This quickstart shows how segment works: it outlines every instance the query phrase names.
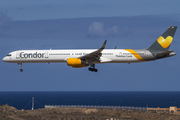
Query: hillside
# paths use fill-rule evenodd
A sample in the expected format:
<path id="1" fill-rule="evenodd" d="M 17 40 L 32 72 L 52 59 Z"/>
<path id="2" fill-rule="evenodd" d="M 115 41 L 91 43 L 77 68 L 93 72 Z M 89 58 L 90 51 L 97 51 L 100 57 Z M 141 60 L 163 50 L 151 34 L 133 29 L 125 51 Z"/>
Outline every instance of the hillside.
<path id="1" fill-rule="evenodd" d="M 172 114 L 144 112 L 127 110 L 107 109 L 95 109 L 77 108 L 51 108 L 53 109 L 47 108 L 32 110 L 18 110 L 15 108 L 8 105 L 1 105 L 0 108 L 0 120 L 180 120 L 180 116 L 178 115 Z"/>

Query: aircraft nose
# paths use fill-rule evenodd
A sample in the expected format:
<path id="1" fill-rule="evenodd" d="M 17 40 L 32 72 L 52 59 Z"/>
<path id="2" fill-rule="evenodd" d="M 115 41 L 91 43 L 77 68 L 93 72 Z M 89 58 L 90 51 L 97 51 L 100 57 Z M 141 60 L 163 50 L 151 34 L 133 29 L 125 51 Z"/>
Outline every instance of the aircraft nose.
<path id="1" fill-rule="evenodd" d="M 4 56 L 3 61 L 6 62 L 7 60 L 6 56 L 5 58 Z"/>

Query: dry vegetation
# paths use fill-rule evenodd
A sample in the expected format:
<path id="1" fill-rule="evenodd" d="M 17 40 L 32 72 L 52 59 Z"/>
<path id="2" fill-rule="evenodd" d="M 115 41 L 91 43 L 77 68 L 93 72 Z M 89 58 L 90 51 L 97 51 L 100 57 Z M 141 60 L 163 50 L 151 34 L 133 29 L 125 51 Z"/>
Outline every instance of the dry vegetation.
<path id="1" fill-rule="evenodd" d="M 15 108 L 8 105 L 1 105 L 0 108 L 0 120 L 180 120 L 180 116 L 179 115 L 163 113 L 158 113 L 144 112 L 128 110 L 107 109 L 95 109 L 77 108 L 51 108 L 53 109 L 48 108 L 32 110 L 27 110 L 21 111 L 23 110 L 18 110 Z"/>

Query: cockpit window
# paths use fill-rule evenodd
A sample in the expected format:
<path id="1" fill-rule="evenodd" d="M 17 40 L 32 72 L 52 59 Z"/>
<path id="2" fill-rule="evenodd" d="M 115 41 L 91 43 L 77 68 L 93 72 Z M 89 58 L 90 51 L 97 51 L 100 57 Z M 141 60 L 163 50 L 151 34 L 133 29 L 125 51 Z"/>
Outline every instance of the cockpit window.
<path id="1" fill-rule="evenodd" d="M 11 56 L 11 54 L 6 55 L 9 56 Z"/>

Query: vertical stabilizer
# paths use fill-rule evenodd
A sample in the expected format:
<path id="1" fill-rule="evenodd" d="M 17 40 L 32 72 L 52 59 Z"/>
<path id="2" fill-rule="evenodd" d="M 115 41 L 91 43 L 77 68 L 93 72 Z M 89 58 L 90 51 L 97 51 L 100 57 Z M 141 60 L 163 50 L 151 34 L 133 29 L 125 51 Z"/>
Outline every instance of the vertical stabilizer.
<path id="1" fill-rule="evenodd" d="M 168 51 L 173 39 L 175 33 L 177 28 L 177 26 L 173 26 L 169 27 L 156 41 L 147 49 L 150 50 L 155 50 L 164 51 Z"/>

